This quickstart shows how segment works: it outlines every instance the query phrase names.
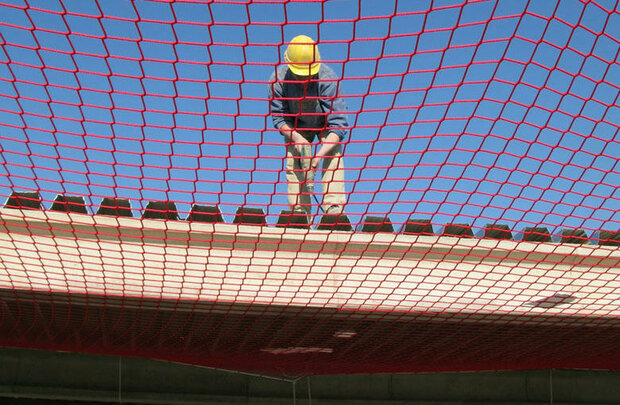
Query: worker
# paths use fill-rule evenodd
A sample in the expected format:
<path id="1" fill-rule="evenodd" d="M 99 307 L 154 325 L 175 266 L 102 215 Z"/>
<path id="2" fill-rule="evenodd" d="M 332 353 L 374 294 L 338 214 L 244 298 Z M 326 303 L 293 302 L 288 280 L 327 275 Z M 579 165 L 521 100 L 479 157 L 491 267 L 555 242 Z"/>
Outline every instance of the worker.
<path id="1" fill-rule="evenodd" d="M 284 137 L 287 146 L 286 175 L 288 186 L 288 203 L 291 211 L 310 216 L 315 172 L 322 158 L 322 185 L 323 195 L 322 208 L 324 213 L 331 215 L 338 215 L 342 213 L 346 200 L 344 182 L 344 169 L 341 151 L 341 144 L 347 133 L 348 123 L 346 113 L 347 107 L 339 92 L 339 84 L 338 77 L 333 69 L 321 62 L 318 47 L 313 39 L 303 34 L 292 39 L 284 54 L 285 65 L 277 66 L 269 81 L 270 111 L 274 125 Z M 317 137 L 320 143 L 317 153 L 313 155 L 313 143 Z"/>

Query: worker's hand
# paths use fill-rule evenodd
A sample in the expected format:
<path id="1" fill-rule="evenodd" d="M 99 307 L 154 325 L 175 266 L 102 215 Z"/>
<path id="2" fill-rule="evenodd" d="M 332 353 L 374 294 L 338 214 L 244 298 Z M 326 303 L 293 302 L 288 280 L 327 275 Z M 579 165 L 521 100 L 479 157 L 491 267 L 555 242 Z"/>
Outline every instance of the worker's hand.
<path id="1" fill-rule="evenodd" d="M 312 159 L 311 166 L 311 170 L 316 170 L 318 166 L 321 159 L 322 158 L 317 156 Z"/>
<path id="2" fill-rule="evenodd" d="M 330 155 L 340 142 L 340 137 L 335 133 L 331 131 L 325 138 L 321 139 L 321 146 L 318 151 L 316 157 L 322 157 L 328 155 Z"/>
<path id="3" fill-rule="evenodd" d="M 295 148 L 297 152 L 300 156 L 303 156 L 303 147 L 309 143 L 300 133 L 296 131 L 292 131 L 291 134 L 291 141 L 294 145 Z"/>
<path id="4" fill-rule="evenodd" d="M 315 170 L 317 169 L 321 159 L 330 154 L 336 146 L 340 140 L 339 136 L 332 132 L 328 136 L 321 140 L 321 146 L 318 151 L 316 155 L 311 162 L 311 170 Z"/>

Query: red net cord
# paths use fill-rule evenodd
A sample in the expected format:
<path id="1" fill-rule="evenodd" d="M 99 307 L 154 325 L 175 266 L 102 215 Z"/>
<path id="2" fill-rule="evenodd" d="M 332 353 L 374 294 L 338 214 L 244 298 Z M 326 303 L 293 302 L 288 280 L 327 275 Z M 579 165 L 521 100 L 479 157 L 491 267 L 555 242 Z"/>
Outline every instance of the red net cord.
<path id="1" fill-rule="evenodd" d="M 327 373 L 403 372 L 541 368 L 620 368 L 620 300 L 619 89 L 620 18 L 617 1 L 512 2 L 508 1 L 140 1 L 4 1 L 0 2 L 0 258 L 0 345 L 4 346 L 150 357 L 230 369 L 293 376 Z"/>

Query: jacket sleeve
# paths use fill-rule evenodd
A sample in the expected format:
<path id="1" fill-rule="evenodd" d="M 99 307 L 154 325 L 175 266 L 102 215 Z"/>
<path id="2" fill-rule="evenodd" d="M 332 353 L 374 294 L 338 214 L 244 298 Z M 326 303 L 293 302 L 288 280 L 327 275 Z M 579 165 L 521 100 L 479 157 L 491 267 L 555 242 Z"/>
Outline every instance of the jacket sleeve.
<path id="1" fill-rule="evenodd" d="M 275 128 L 280 129 L 287 121 L 286 101 L 284 98 L 283 83 L 275 79 L 275 72 L 271 77 L 268 86 L 268 94 L 270 102 L 270 113 L 272 117 L 273 124 Z"/>
<path id="2" fill-rule="evenodd" d="M 348 121 L 346 112 L 347 108 L 345 101 L 340 95 L 338 81 L 336 80 L 327 80 L 321 82 L 319 99 L 322 111 L 326 113 L 326 126 L 328 131 L 336 133 L 340 138 L 342 142 L 347 134 Z"/>

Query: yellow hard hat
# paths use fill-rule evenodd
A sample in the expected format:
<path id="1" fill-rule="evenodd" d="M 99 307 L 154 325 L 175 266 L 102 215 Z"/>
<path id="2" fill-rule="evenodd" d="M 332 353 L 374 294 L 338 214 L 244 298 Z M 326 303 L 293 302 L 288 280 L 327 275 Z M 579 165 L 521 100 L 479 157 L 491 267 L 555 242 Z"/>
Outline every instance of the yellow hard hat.
<path id="1" fill-rule="evenodd" d="M 305 35 L 298 35 L 292 39 L 284 54 L 285 62 L 289 65 L 289 69 L 297 76 L 312 76 L 318 73 L 320 66 L 320 56 L 318 47 L 313 39 Z"/>

